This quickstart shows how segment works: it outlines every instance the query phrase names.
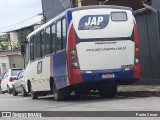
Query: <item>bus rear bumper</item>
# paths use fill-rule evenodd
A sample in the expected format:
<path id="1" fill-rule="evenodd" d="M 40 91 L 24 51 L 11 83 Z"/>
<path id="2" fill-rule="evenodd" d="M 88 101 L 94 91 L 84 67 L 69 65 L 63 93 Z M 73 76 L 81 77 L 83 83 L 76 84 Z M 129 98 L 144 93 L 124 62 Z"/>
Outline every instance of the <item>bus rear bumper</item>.
<path id="1" fill-rule="evenodd" d="M 124 80 L 124 81 L 128 80 L 132 80 L 136 79 L 134 77 L 134 69 L 128 70 L 121 69 L 118 69 L 114 70 L 107 70 L 91 71 L 86 71 L 84 72 L 83 70 L 82 76 L 83 82 L 93 82 L 112 80 L 119 81 Z"/>

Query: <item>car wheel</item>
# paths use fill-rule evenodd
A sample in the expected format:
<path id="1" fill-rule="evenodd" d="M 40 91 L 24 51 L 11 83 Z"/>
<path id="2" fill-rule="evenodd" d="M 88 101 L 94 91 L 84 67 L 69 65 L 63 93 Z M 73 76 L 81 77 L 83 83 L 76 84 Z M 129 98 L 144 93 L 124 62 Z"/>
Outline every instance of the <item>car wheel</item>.
<path id="1" fill-rule="evenodd" d="M 0 89 L 0 93 L 3 94 L 5 93 L 3 92 L 1 86 Z"/>
<path id="2" fill-rule="evenodd" d="M 7 86 L 7 90 L 9 94 L 12 94 L 12 89 L 9 88 L 9 86 Z"/>
<path id="3" fill-rule="evenodd" d="M 22 97 L 26 97 L 27 95 L 27 93 L 23 86 L 21 86 L 21 89 Z"/>
<path id="4" fill-rule="evenodd" d="M 18 93 L 15 89 L 13 85 L 13 96 L 17 96 L 18 94 Z"/>
<path id="5" fill-rule="evenodd" d="M 34 99 L 38 99 L 38 92 L 34 92 L 32 88 L 32 85 L 30 85 L 31 98 Z"/>

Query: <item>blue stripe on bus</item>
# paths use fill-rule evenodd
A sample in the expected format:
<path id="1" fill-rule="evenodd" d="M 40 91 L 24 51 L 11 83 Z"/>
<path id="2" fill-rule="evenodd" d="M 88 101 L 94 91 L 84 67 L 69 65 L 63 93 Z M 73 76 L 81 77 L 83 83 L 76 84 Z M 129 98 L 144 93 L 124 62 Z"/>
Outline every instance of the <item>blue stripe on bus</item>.
<path id="1" fill-rule="evenodd" d="M 54 81 L 56 85 L 57 89 L 59 89 L 67 86 L 67 77 L 66 62 L 66 51 L 64 51 L 66 50 L 62 51 L 58 53 L 53 55 L 53 75 Z"/>
<path id="2" fill-rule="evenodd" d="M 122 69 L 117 69 L 115 70 L 105 70 L 93 71 L 90 73 L 83 73 L 82 76 L 84 82 L 92 82 L 97 81 L 112 80 L 126 80 L 133 79 L 134 74 L 134 70 L 128 70 L 126 71 Z M 102 75 L 106 75 L 107 74 L 114 74 L 115 77 L 113 78 L 109 78 L 105 79 L 107 78 L 102 78 Z"/>
<path id="3" fill-rule="evenodd" d="M 67 28 L 69 28 L 69 26 L 72 20 L 72 11 L 70 10 L 68 10 L 66 14 L 66 18 L 68 18 L 66 20 L 67 24 Z"/>

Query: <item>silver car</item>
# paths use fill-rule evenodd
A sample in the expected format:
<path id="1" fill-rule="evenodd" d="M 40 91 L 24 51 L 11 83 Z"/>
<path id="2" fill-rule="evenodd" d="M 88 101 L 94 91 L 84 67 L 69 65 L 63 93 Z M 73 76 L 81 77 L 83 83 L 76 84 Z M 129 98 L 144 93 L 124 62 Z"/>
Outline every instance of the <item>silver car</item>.
<path id="1" fill-rule="evenodd" d="M 16 79 L 14 80 L 13 87 L 13 96 L 17 96 L 19 94 L 17 93 L 22 93 L 22 96 L 25 97 L 29 94 L 26 92 L 26 91 L 24 83 L 24 70 L 22 70 L 18 75 Z"/>

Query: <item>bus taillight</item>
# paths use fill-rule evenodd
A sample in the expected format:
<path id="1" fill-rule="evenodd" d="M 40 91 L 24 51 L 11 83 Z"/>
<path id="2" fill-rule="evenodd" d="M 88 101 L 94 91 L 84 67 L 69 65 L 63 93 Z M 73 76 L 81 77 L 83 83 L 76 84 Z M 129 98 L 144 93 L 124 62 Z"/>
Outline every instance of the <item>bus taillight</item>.
<path id="1" fill-rule="evenodd" d="M 70 53 L 70 58 L 72 66 L 72 67 L 77 68 L 79 68 L 79 63 L 78 59 L 77 52 L 76 48 L 73 48 Z"/>
<path id="2" fill-rule="evenodd" d="M 139 48 L 137 46 L 135 49 L 135 64 L 139 64 Z"/>
<path id="3" fill-rule="evenodd" d="M 138 34 L 138 30 L 135 20 L 134 23 L 134 34 L 135 48 L 135 64 L 139 64 L 139 43 Z"/>

